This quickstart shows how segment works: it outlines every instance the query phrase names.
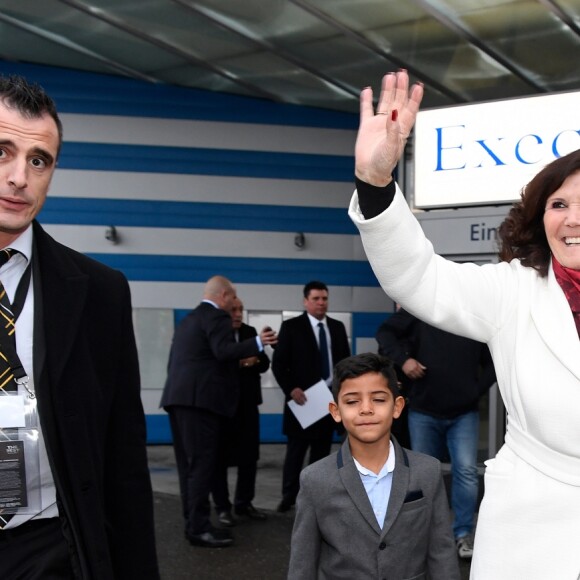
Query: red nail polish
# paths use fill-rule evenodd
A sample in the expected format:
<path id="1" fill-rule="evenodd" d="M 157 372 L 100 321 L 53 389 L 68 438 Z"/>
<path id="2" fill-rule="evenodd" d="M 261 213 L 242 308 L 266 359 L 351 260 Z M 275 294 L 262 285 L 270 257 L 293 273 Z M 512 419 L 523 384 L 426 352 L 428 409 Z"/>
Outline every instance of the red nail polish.
<path id="1" fill-rule="evenodd" d="M 398 112 L 395 108 L 391 113 L 391 118 L 393 122 L 397 120 L 398 116 Z"/>

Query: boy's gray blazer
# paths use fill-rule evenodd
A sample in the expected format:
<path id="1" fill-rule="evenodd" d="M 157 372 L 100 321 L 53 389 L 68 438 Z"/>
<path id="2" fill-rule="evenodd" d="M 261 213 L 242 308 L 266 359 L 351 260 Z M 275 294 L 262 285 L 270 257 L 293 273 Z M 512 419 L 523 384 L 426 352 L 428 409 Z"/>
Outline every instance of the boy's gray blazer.
<path id="1" fill-rule="evenodd" d="M 382 531 L 379 526 L 346 441 L 338 452 L 307 467 L 301 473 L 297 510 L 292 537 L 288 580 L 341 579 L 402 579 L 459 580 L 460 576 L 455 543 L 451 528 L 449 506 L 442 478 L 439 460 L 404 449 L 393 439 L 395 453 L 395 469 L 393 474 L 392 489 Z"/>

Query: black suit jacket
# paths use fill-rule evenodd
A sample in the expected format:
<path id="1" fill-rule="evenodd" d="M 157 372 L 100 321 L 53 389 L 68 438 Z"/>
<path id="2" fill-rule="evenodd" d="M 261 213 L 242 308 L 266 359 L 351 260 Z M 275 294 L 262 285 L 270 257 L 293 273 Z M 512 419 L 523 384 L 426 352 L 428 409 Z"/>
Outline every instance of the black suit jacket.
<path id="1" fill-rule="evenodd" d="M 67 523 L 65 529 L 76 547 L 80 577 L 85 578 L 158 578 L 154 536 L 152 494 L 147 464 L 145 422 L 140 396 L 139 368 L 133 329 L 129 286 L 123 275 L 56 242 L 34 221 L 33 279 L 35 295 L 34 332 L 34 375 L 39 414 L 49 459 L 57 490 L 60 514 Z"/>
<path id="2" fill-rule="evenodd" d="M 239 359 L 260 354 L 255 337 L 235 343 L 231 317 L 225 310 L 217 308 L 207 302 L 203 302 L 187 315 L 176 330 L 169 358 L 167 378 L 160 405 L 165 408 L 172 406 L 189 406 L 210 411 L 231 418 L 235 413 L 239 398 L 239 381 L 237 372 Z"/>
<path id="3" fill-rule="evenodd" d="M 488 347 L 482 343 L 441 330 L 422 321 L 402 308 L 381 324 L 376 335 L 380 353 L 392 359 L 400 368 L 409 357 L 414 358 L 427 367 L 424 378 L 416 380 L 410 380 L 405 377 L 404 383 L 410 409 L 422 412 L 443 419 L 451 419 L 465 413 L 477 410 L 479 399 L 496 380 L 494 367 Z"/>
<path id="4" fill-rule="evenodd" d="M 308 315 L 305 311 L 301 316 L 284 321 L 281 326 L 272 362 L 272 370 L 279 385 L 285 393 L 286 402 L 290 400 L 290 392 L 297 387 L 305 390 L 321 379 L 321 364 L 318 346 Z M 284 404 L 283 431 L 285 435 L 314 437 L 326 435 L 334 429 L 334 423 L 330 415 L 304 430 L 286 404 Z M 327 317 L 326 319 L 331 339 L 332 365 L 351 355 L 345 326 L 340 321 Z"/>
<path id="5" fill-rule="evenodd" d="M 262 404 L 261 375 L 269 369 L 270 365 L 270 361 L 267 355 L 263 352 L 258 355 L 259 359 L 259 363 L 250 367 L 238 367 L 238 373 L 240 384 L 240 405 L 254 406 L 255 407 Z M 257 332 L 255 328 L 242 322 L 239 332 L 239 340 L 242 341 L 256 336 Z"/>

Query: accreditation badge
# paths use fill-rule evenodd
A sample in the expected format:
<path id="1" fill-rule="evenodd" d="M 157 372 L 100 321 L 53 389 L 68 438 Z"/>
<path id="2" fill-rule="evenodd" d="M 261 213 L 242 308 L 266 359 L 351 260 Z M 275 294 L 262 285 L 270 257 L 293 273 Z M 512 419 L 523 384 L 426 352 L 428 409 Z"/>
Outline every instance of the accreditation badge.
<path id="1" fill-rule="evenodd" d="M 21 514 L 38 513 L 41 503 L 40 490 L 38 483 L 40 476 L 38 415 L 37 410 L 37 400 L 26 392 L 22 394 L 14 392 L 0 396 L 0 512 L 8 514 Z"/>

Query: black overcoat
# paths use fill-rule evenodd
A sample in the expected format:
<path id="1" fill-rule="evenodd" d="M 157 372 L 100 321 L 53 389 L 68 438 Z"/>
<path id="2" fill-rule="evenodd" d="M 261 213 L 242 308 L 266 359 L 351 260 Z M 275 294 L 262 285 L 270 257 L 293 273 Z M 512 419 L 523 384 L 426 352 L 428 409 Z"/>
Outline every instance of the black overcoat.
<path id="1" fill-rule="evenodd" d="M 155 550 L 151 484 L 147 465 L 145 420 L 140 395 L 140 383 L 137 353 L 133 329 L 129 285 L 122 274 L 58 243 L 35 222 L 33 226 L 35 247 L 33 261 L 35 301 L 34 324 L 34 372 L 40 420 L 58 496 L 60 515 L 66 522 L 66 529 L 76 548 L 81 577 L 85 579 L 159 578 Z"/>

